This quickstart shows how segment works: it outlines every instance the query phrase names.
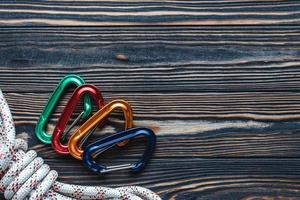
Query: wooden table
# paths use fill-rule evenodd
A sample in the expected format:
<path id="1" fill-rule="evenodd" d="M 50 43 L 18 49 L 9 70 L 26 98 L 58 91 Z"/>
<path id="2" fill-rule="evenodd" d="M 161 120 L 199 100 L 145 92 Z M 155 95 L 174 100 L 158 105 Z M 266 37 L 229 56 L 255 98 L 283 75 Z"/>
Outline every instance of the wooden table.
<path id="1" fill-rule="evenodd" d="M 5 94 L 13 114 L 19 136 L 28 138 L 31 149 L 35 149 L 51 167 L 60 173 L 59 180 L 82 184 L 114 186 L 137 184 L 150 188 L 166 199 L 248 199 L 300 199 L 300 122 L 300 45 L 300 1 L 265 0 L 261 1 L 247 0 L 190 1 L 176 0 L 163 1 L 157 0 L 128 0 L 124 1 L 108 0 L 79 0 L 75 1 L 63 0 L 24 0 L 20 1 L 6 0 L 0 2 L 0 87 Z M 107 102 L 117 98 L 124 98 L 132 104 L 135 115 L 135 125 L 150 127 L 157 133 L 158 141 L 155 155 L 143 173 L 136 175 L 132 175 L 125 171 L 101 176 L 88 172 L 79 162 L 69 157 L 59 156 L 47 145 L 42 144 L 34 137 L 34 128 L 38 118 L 49 96 L 57 83 L 65 74 L 80 74 L 88 83 L 92 83 L 101 89 Z M 126 162 L 141 153 L 142 147 L 133 142 L 128 151 L 122 151 L 120 155 L 113 151 L 114 157 L 107 157 L 117 162 Z M 112 117 L 106 128 L 96 133 L 98 138 L 122 129 L 121 114 L 116 112 Z M 70 90 L 58 107 L 50 122 L 49 131 L 53 128 L 70 94 Z"/>

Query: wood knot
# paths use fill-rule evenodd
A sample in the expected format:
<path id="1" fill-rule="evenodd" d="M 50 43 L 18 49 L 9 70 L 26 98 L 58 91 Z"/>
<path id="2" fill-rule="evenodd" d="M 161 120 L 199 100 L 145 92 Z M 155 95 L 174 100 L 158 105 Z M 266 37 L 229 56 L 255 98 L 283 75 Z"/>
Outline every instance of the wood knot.
<path id="1" fill-rule="evenodd" d="M 123 61 L 128 61 L 129 60 L 127 56 L 123 54 L 118 54 L 114 57 L 118 60 Z"/>

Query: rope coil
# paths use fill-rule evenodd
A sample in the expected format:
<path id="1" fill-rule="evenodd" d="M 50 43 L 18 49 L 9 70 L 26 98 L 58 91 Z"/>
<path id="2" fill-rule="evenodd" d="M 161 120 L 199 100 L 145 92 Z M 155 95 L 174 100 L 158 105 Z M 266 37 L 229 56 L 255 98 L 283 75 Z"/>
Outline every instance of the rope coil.
<path id="1" fill-rule="evenodd" d="M 43 199 L 52 200 L 87 199 L 126 199 L 139 200 L 143 199 L 148 200 L 160 200 L 161 198 L 153 192 L 145 188 L 137 186 L 130 186 L 115 188 L 115 189 L 106 187 L 96 186 L 85 186 L 62 183 L 56 180 L 58 176 L 57 172 L 55 170 L 51 170 L 49 166 L 45 164 L 42 158 L 37 157 L 37 153 L 33 150 L 27 151 L 28 146 L 25 140 L 15 138 L 15 129 L 12 117 L 7 103 L 0 89 L 0 193 L 4 193 L 4 197 L 7 199 L 20 200 L 24 199 L 35 200 Z"/>

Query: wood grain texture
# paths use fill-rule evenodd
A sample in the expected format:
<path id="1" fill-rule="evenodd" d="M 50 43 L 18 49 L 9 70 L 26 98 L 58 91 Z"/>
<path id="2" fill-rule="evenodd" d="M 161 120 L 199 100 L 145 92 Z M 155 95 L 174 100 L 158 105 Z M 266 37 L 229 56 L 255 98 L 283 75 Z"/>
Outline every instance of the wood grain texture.
<path id="1" fill-rule="evenodd" d="M 299 59 L 300 51 L 299 46 L 300 26 L 274 27 L 256 27 L 221 27 L 217 28 L 209 27 L 204 28 L 200 27 L 168 28 L 79 28 L 62 29 L 58 28 L 33 29 L 29 28 L 21 29 L 2 29 L 0 34 L 1 44 L 0 52 L 3 57 L 0 62 L 2 69 L 0 76 L 0 86 L 7 91 L 32 92 L 46 92 L 51 90 L 63 75 L 70 73 L 80 74 L 87 82 L 97 84 L 103 91 L 124 92 L 132 91 L 151 92 L 163 91 L 182 92 L 221 92 L 292 91 L 298 90 L 299 84 Z M 124 53 L 130 61 L 124 62 L 115 58 L 118 53 Z M 14 73 L 15 70 L 22 68 L 22 73 Z"/>
<path id="2" fill-rule="evenodd" d="M 162 136 L 166 136 L 158 146 L 162 147 L 160 154 L 165 156 L 165 152 L 169 152 L 167 156 L 172 157 L 174 152 L 180 151 L 183 154 L 189 154 L 198 155 L 202 157 L 211 156 L 217 157 L 264 156 L 274 156 L 278 157 L 282 156 L 295 157 L 299 156 L 299 135 L 294 133 L 298 132 L 297 126 L 299 117 L 297 113 L 299 94 L 291 92 L 284 93 L 226 93 L 222 94 L 202 93 L 191 93 L 185 94 L 177 93 L 173 94 L 167 93 L 150 94 L 146 93 L 123 93 L 123 95 L 112 93 L 102 93 L 107 101 L 120 98 L 128 100 L 133 105 L 136 126 L 147 126 L 156 131 L 157 135 Z M 11 106 L 15 121 L 18 125 L 31 127 L 28 132 L 33 132 L 35 124 L 50 94 L 21 93 L 23 94 L 10 93 L 6 94 L 8 102 Z M 60 115 L 70 95 L 66 95 L 58 106 L 51 122 L 51 131 L 54 127 L 57 119 Z M 110 134 L 121 128 L 112 122 L 104 133 Z M 112 115 L 113 121 L 122 119 L 122 113 Z M 40 144 L 31 136 L 32 146 Z M 167 143 L 172 138 L 176 138 L 172 144 Z M 76 114 L 82 109 L 80 105 Z M 103 137 L 103 132 L 97 136 Z M 56 154 L 50 151 L 52 157 Z M 189 145 L 193 149 L 186 149 Z"/>
<path id="3" fill-rule="evenodd" d="M 255 1 L 251 0 L 227 1 L 184 1 L 180 0 L 166 1 L 136 1 L 134 0 L 118 1 L 24 1 L 2 1 L 0 9 L 0 25 L 13 26 L 35 25 L 58 26 L 123 26 L 168 25 L 232 25 L 261 24 L 298 24 L 300 20 L 300 5 L 299 1 L 287 1 L 275 0 Z"/>
<path id="4" fill-rule="evenodd" d="M 82 173 L 76 177 L 75 183 L 100 184 L 112 186 L 118 184 L 140 184 L 151 188 L 159 193 L 166 199 L 223 199 L 227 200 L 238 199 L 270 199 L 274 198 L 283 199 L 299 199 L 299 171 L 299 160 L 280 159 L 202 159 L 184 156 L 178 159 L 153 159 L 147 169 L 139 176 L 133 177 L 127 174 L 111 174 L 104 177 L 96 177 L 89 173 Z M 69 162 L 68 167 L 63 167 L 66 162 L 60 163 L 62 167 L 57 167 L 57 160 L 47 160 L 57 171 L 67 171 L 74 167 L 84 171 L 84 169 L 77 166 L 76 162 Z M 65 176 L 61 176 L 61 181 L 69 181 L 68 174 L 63 172 Z M 287 166 L 286 162 L 290 163 Z"/>
<path id="5" fill-rule="evenodd" d="M 116 99 L 126 99 L 132 106 L 135 112 L 135 117 L 141 120 L 153 120 L 157 117 L 162 120 L 193 120 L 197 121 L 201 120 L 220 119 L 239 119 L 258 120 L 264 122 L 270 122 L 296 120 L 300 119 L 300 93 L 294 92 L 264 92 L 250 93 L 246 92 L 234 93 L 170 93 L 145 93 L 137 92 L 133 93 L 127 92 L 119 93 L 103 92 L 103 95 L 107 102 Z M 15 117 L 19 120 L 34 124 L 39 116 L 51 93 L 7 93 L 6 96 L 10 104 L 13 105 L 12 111 L 15 112 Z M 71 90 L 62 99 L 57 108 L 57 111 L 53 117 L 58 118 L 71 94 Z M 80 103 L 77 111 L 82 109 Z"/>
<path id="6" fill-rule="evenodd" d="M 300 146 L 299 123 L 300 111 L 300 47 L 300 1 L 284 0 L 237 0 L 195 1 L 169 0 L 165 1 L 151 0 L 102 1 L 94 0 L 52 0 L 20 1 L 6 0 L 0 2 L 0 87 L 4 92 L 13 114 L 19 137 L 27 138 L 30 148 L 38 152 L 52 168 L 59 172 L 61 181 L 83 184 L 114 186 L 137 184 L 152 189 L 166 199 L 235 200 L 273 200 L 300 199 Z M 35 123 L 55 85 L 65 74 L 78 73 L 88 82 L 100 88 L 107 101 L 118 98 L 124 98 L 132 104 L 135 115 L 135 125 L 152 128 L 158 135 L 157 146 L 154 157 L 143 173 L 136 175 L 123 172 L 99 176 L 86 171 L 81 163 L 69 157 L 59 156 L 52 151 L 51 147 L 40 143 L 34 136 Z M 143 149 L 143 141 L 137 140 L 123 151 L 114 148 L 100 160 L 111 164 L 133 162 Z M 122 129 L 122 114 L 115 112 L 103 130 L 98 130 L 94 138 L 102 137 Z M 47 129 L 52 130 L 70 94 L 70 89 L 60 102 Z M 76 114 L 82 109 L 78 106 Z"/>

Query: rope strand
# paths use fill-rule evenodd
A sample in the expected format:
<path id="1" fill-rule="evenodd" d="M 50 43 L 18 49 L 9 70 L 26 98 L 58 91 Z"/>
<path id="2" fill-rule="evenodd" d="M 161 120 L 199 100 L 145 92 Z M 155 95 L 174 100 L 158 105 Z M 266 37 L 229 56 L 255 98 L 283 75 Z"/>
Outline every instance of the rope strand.
<path id="1" fill-rule="evenodd" d="M 37 157 L 37 153 L 33 150 L 27 151 L 27 142 L 21 139 L 15 139 L 15 129 L 12 117 L 6 101 L 0 89 L 0 192 L 4 194 L 5 199 L 23 200 L 21 199 L 37 200 L 41 199 L 54 200 L 89 199 L 122 199 L 139 200 L 143 199 L 148 200 L 160 200 L 161 198 L 150 190 L 141 187 L 135 186 L 120 187 L 115 189 L 106 187 L 96 186 L 83 186 L 63 183 L 56 181 L 58 175 L 55 170 L 51 170 L 49 166 L 45 164 L 42 158 Z"/>

